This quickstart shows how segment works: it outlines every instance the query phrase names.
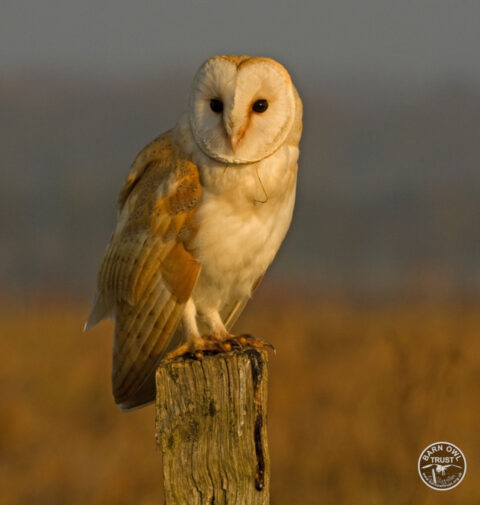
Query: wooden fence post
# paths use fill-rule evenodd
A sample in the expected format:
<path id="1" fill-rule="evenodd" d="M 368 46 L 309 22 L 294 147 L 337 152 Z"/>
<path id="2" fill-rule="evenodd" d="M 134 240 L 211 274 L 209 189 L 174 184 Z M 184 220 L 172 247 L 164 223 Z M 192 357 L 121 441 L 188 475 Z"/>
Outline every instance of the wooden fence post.
<path id="1" fill-rule="evenodd" d="M 269 460 L 266 429 L 267 373 L 267 352 L 255 347 L 207 356 L 200 360 L 180 358 L 160 365 L 157 371 L 156 436 L 163 454 L 163 468 L 166 505 L 269 505 Z"/>

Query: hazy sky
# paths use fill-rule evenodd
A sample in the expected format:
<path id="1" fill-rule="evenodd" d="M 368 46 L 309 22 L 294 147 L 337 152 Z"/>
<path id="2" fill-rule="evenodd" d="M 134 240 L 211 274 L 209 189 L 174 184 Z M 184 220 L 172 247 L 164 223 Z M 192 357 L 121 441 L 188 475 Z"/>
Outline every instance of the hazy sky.
<path id="1" fill-rule="evenodd" d="M 480 1 L 456 0 L 350 0 L 280 1 L 238 0 L 234 2 L 209 0 L 205 1 L 89 0 L 2 0 L 0 10 L 0 60 L 2 71 L 60 70 L 66 72 L 86 72 L 97 78 L 114 75 L 129 78 L 137 72 L 144 75 L 161 72 L 165 68 L 190 69 L 211 55 L 222 53 L 260 54 L 276 57 L 291 69 L 312 76 L 341 73 L 370 72 L 388 79 L 427 79 L 450 75 L 480 78 Z"/>

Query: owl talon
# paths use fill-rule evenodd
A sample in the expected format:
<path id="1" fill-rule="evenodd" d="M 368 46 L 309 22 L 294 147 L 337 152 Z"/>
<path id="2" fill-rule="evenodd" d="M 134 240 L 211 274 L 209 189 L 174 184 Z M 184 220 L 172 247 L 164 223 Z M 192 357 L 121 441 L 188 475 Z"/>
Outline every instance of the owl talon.
<path id="1" fill-rule="evenodd" d="M 219 337 L 215 335 L 205 335 L 200 339 L 184 344 L 167 355 L 166 356 L 163 361 L 173 360 L 177 358 L 192 359 L 202 360 L 205 355 L 221 353 L 222 352 L 230 352 L 232 349 L 232 342 L 225 340 L 223 340 Z"/>
<path id="2" fill-rule="evenodd" d="M 232 348 L 237 350 L 241 349 L 246 346 L 246 342 L 242 342 L 242 340 L 237 337 L 232 337 L 234 338 L 229 339 L 228 343 L 230 344 Z"/>
<path id="3" fill-rule="evenodd" d="M 237 348 L 253 347 L 258 348 L 271 348 L 275 353 L 275 348 L 270 342 L 260 339 L 248 334 L 243 334 L 229 339 L 228 342 L 231 343 L 232 347 Z"/>
<path id="4" fill-rule="evenodd" d="M 232 336 L 224 341 L 215 335 L 204 335 L 201 340 L 187 343 L 181 346 L 167 355 L 164 359 L 164 362 L 178 358 L 202 360 L 205 355 L 217 354 L 224 352 L 229 352 L 233 350 L 238 350 L 249 347 L 262 348 L 269 348 L 275 351 L 274 347 L 271 343 L 248 334 L 244 334 L 237 336 Z"/>
<path id="5" fill-rule="evenodd" d="M 173 360 L 180 357 L 187 358 L 192 358 L 201 359 L 203 356 L 200 350 L 194 347 L 193 343 L 186 343 L 179 347 L 173 351 L 167 354 L 163 360 L 164 362 Z"/>

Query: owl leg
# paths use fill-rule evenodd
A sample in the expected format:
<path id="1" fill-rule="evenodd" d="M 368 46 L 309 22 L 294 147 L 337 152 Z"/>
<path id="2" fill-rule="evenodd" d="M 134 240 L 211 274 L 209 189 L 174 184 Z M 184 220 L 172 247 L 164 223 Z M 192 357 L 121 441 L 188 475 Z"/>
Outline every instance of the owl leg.
<path id="1" fill-rule="evenodd" d="M 223 342 L 233 336 L 227 331 L 219 313 L 218 310 L 210 310 L 210 311 L 202 313 L 202 318 L 208 327 L 210 332 L 210 333 L 204 336 L 205 339 L 219 342 Z"/>
<path id="2" fill-rule="evenodd" d="M 201 317 L 203 322 L 208 329 L 208 333 L 204 334 L 203 337 L 205 344 L 205 350 L 215 352 L 230 351 L 232 347 L 228 340 L 234 336 L 228 332 L 222 320 L 218 310 L 213 309 L 206 311 L 202 311 Z"/>
<path id="3" fill-rule="evenodd" d="M 206 313 L 202 311 L 201 318 L 209 330 L 209 334 L 201 336 L 199 330 L 197 322 L 197 309 L 191 297 L 186 304 L 184 310 L 182 317 L 182 322 L 187 342 L 167 355 L 165 359 L 169 360 L 181 356 L 201 358 L 204 353 L 214 353 L 228 351 L 233 347 L 226 341 L 233 336 L 228 333 L 218 312 L 213 310 Z"/>
<path id="4" fill-rule="evenodd" d="M 182 322 L 187 342 L 168 354 L 165 359 L 167 360 L 176 358 L 177 357 L 185 355 L 193 355 L 201 358 L 201 350 L 203 350 L 204 342 L 199 331 L 196 319 L 197 313 L 195 305 L 192 299 L 190 297 L 185 306 L 182 316 Z"/>
<path id="5" fill-rule="evenodd" d="M 201 336 L 198 328 L 197 319 L 197 310 L 194 302 L 191 298 L 187 303 L 185 307 L 182 319 L 183 326 L 186 334 L 187 342 L 166 356 L 167 360 L 176 358 L 181 356 L 188 357 L 202 358 L 204 354 L 227 352 L 233 348 L 229 340 L 234 337 L 227 330 L 217 310 L 202 311 L 200 317 L 202 324 L 207 329 L 207 333 Z"/>

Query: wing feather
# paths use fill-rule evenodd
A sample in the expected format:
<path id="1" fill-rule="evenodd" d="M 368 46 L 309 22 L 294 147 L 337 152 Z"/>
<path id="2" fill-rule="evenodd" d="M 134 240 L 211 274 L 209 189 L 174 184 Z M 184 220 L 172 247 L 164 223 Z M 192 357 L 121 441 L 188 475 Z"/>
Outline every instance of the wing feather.
<path id="1" fill-rule="evenodd" d="M 97 282 L 96 302 L 86 326 L 91 326 L 109 314 L 113 316 L 115 323 L 115 334 L 112 379 L 115 402 L 127 408 L 132 408 L 151 399 L 153 388 L 145 382 L 153 379 L 156 365 L 167 350 L 181 318 L 184 306 L 192 292 L 200 271 L 200 264 L 188 248 L 196 233 L 194 218 L 200 199 L 201 191 L 197 166 L 180 156 L 178 147 L 168 132 L 143 150 L 136 159 L 119 195 L 119 219 L 100 267 Z"/>
<path id="2" fill-rule="evenodd" d="M 128 399 L 128 391 L 138 389 L 133 387 L 136 380 L 140 380 L 140 386 L 143 381 L 145 371 L 152 357 L 149 353 L 154 347 L 160 336 L 163 336 L 162 342 L 168 335 L 164 335 L 165 330 L 177 304 L 173 297 L 169 297 L 165 304 L 160 305 L 158 312 L 153 310 L 148 313 L 138 326 L 138 330 L 130 340 L 136 344 L 123 349 L 117 360 L 118 367 L 114 368 L 114 377 L 119 378 L 114 383 L 114 394 L 117 399 L 119 404 Z M 158 362 L 158 354 L 153 360 Z M 157 328 L 154 328 L 156 320 L 158 321 Z"/>
<path id="3" fill-rule="evenodd" d="M 166 344 L 170 339 L 181 315 L 183 308 L 172 300 L 167 305 L 169 314 L 162 331 L 157 334 L 155 338 L 150 338 L 141 349 L 140 355 L 137 360 L 142 362 L 142 367 L 140 371 L 131 370 L 125 377 L 123 385 L 127 390 L 132 390 L 137 391 L 148 378 L 154 373 L 158 363 L 157 355 L 165 348 Z"/>
<path id="4" fill-rule="evenodd" d="M 171 294 L 165 289 L 152 291 L 149 296 L 145 297 L 143 302 L 129 310 L 130 306 L 125 310 L 118 312 L 124 316 L 122 320 L 117 320 L 118 331 L 115 354 L 119 359 L 115 363 L 117 366 L 116 373 L 120 373 L 120 366 L 131 366 L 128 360 L 124 361 L 123 358 L 132 354 L 132 349 L 139 349 L 150 335 L 144 332 L 144 327 L 148 318 L 154 318 L 157 325 L 161 325 L 166 321 L 165 307 L 167 303 L 171 298 Z M 135 339 L 129 337 L 133 335 Z"/>

